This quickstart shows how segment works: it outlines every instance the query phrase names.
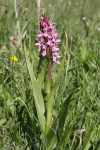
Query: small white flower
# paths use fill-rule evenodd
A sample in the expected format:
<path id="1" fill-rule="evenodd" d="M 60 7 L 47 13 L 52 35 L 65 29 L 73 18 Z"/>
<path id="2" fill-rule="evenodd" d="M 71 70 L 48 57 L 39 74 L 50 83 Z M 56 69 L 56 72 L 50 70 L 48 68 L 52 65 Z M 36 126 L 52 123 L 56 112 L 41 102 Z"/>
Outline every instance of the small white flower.
<path id="1" fill-rule="evenodd" d="M 86 131 L 84 130 L 86 129 L 81 129 L 82 132 Z"/>
<path id="2" fill-rule="evenodd" d="M 86 21 L 86 17 L 83 17 L 82 20 L 85 21 Z"/>
<path id="3" fill-rule="evenodd" d="M 96 30 L 100 32 L 100 28 L 99 28 Z"/>

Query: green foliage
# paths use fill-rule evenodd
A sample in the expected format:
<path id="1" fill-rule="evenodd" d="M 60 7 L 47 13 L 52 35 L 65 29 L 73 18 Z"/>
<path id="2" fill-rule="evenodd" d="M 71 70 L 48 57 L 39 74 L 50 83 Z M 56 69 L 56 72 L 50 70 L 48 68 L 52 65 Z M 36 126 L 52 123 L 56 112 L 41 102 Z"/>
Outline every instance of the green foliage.
<path id="1" fill-rule="evenodd" d="M 61 40 L 61 44 L 59 46 L 59 52 L 61 56 L 60 65 L 51 62 L 51 90 L 49 98 L 47 92 L 47 61 L 39 53 L 35 44 L 38 32 L 37 0 L 23 1 L 23 3 L 17 0 L 17 5 L 18 19 L 16 16 L 14 5 L 15 5 L 13 0 L 9 1 L 5 0 L 5 1 L 0 2 L 0 65 L 0 150 L 36 150 L 78 150 L 76 149 L 85 150 L 100 150 L 100 75 L 100 22 L 99 24 L 100 16 L 99 11 L 100 1 L 96 0 L 65 0 L 67 1 L 61 0 L 57 1 L 53 0 L 41 0 L 41 14 L 45 12 L 46 17 L 51 18 L 53 22 L 55 22 L 58 35 Z M 10 39 L 11 35 L 18 38 L 17 44 L 13 45 Z M 85 129 L 81 136 L 81 145 L 80 142 L 80 136 L 76 136 L 76 131 Z M 11 56 L 15 56 L 19 59 L 17 63 L 11 63 Z M 87 29 L 82 19 L 85 16 L 88 24 L 88 35 L 87 33 Z M 18 20 L 19 24 L 20 36 L 18 30 Z M 29 8 L 25 13 L 24 8 Z"/>
<path id="2" fill-rule="evenodd" d="M 26 60 L 28 68 L 29 73 L 31 78 L 32 83 L 33 93 L 35 99 L 35 103 L 36 107 L 39 120 L 41 127 L 41 128 L 44 132 L 45 128 L 45 123 L 44 112 L 45 114 L 44 102 L 41 92 L 39 89 L 38 84 L 35 77 L 31 67 L 31 65 L 29 61 L 28 56 L 26 49 L 25 40 L 24 42 L 24 48 Z"/>

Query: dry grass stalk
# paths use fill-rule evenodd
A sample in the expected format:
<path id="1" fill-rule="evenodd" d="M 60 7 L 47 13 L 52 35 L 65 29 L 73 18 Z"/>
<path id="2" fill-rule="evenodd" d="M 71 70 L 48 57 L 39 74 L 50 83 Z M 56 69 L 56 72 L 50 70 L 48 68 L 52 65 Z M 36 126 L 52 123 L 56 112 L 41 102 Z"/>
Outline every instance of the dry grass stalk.
<path id="1" fill-rule="evenodd" d="M 37 2 L 37 9 L 38 21 L 38 25 L 39 25 L 40 13 L 41 4 L 41 0 L 36 0 Z"/>
<path id="2" fill-rule="evenodd" d="M 89 34 L 89 28 L 88 23 L 86 17 L 83 17 L 82 20 L 83 20 L 86 31 L 86 35 L 88 38 Z"/>
<path id="3" fill-rule="evenodd" d="M 3 14 L 5 14 L 5 6 L 2 6 Z M 5 0 L 3 0 L 3 2 L 1 3 L 5 4 Z"/>
<path id="4" fill-rule="evenodd" d="M 20 39 L 20 27 L 19 22 L 17 9 L 16 0 L 14 0 L 14 6 L 15 12 L 17 23 L 18 35 L 18 39 Z"/>

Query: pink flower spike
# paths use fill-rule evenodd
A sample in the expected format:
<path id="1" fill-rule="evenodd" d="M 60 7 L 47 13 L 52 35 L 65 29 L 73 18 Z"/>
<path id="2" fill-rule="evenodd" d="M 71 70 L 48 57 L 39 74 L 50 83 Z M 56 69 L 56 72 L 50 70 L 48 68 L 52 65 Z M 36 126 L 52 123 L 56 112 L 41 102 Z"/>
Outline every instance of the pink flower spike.
<path id="1" fill-rule="evenodd" d="M 38 50 L 41 51 L 43 57 L 45 57 L 46 55 L 47 60 L 51 60 L 50 59 L 58 64 L 60 64 L 59 59 L 61 57 L 58 52 L 59 48 L 58 49 L 58 45 L 61 41 L 62 40 L 58 39 L 58 35 L 57 35 L 55 27 L 55 23 L 52 23 L 51 19 L 48 20 L 46 16 L 44 15 L 45 16 L 41 16 L 40 19 L 41 19 L 40 23 L 40 27 L 38 36 L 39 38 L 35 44 L 36 45 L 38 46 Z M 49 56 L 48 54 L 49 51 Z"/>

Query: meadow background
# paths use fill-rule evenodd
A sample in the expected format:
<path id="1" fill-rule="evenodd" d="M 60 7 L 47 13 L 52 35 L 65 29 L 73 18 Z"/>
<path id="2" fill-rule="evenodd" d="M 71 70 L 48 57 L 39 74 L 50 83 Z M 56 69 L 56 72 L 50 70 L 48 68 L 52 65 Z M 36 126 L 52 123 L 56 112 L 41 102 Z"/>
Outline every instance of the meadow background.
<path id="1" fill-rule="evenodd" d="M 55 92 L 53 94 L 54 102 L 52 105 L 52 122 L 49 127 L 50 133 L 43 133 L 46 131 L 41 129 L 42 115 L 46 116 L 46 106 L 48 99 L 46 90 L 47 88 L 47 61 L 39 54 L 37 46 L 35 46 L 39 28 L 38 23 L 39 8 L 36 0 L 0 0 L 0 150 L 46 150 L 44 149 L 50 150 L 55 149 L 60 150 L 74 150 L 78 149 L 85 150 L 100 150 L 100 0 L 41 0 L 40 9 L 40 15 L 44 14 L 54 22 L 57 30 L 58 36 L 61 40 L 59 47 L 59 52 L 61 56 L 60 60 L 61 64 L 52 63 L 51 89 Z M 41 92 L 45 109 L 45 114 L 42 114 L 42 107 L 40 107 L 39 113 L 37 109 L 36 97 L 34 97 L 34 90 L 38 94 Z M 30 75 L 28 63 L 30 64 L 36 80 L 36 85 L 32 83 L 32 71 Z M 16 36 L 18 40 L 16 45 L 12 45 L 11 36 Z M 18 58 L 18 62 L 11 62 L 11 56 L 15 56 Z M 67 41 L 68 39 L 68 50 L 65 54 Z M 39 91 L 35 88 L 38 84 Z M 56 126 L 52 123 L 56 122 Z M 40 112 L 41 116 L 38 116 Z M 64 63 L 61 61 L 64 60 Z"/>

